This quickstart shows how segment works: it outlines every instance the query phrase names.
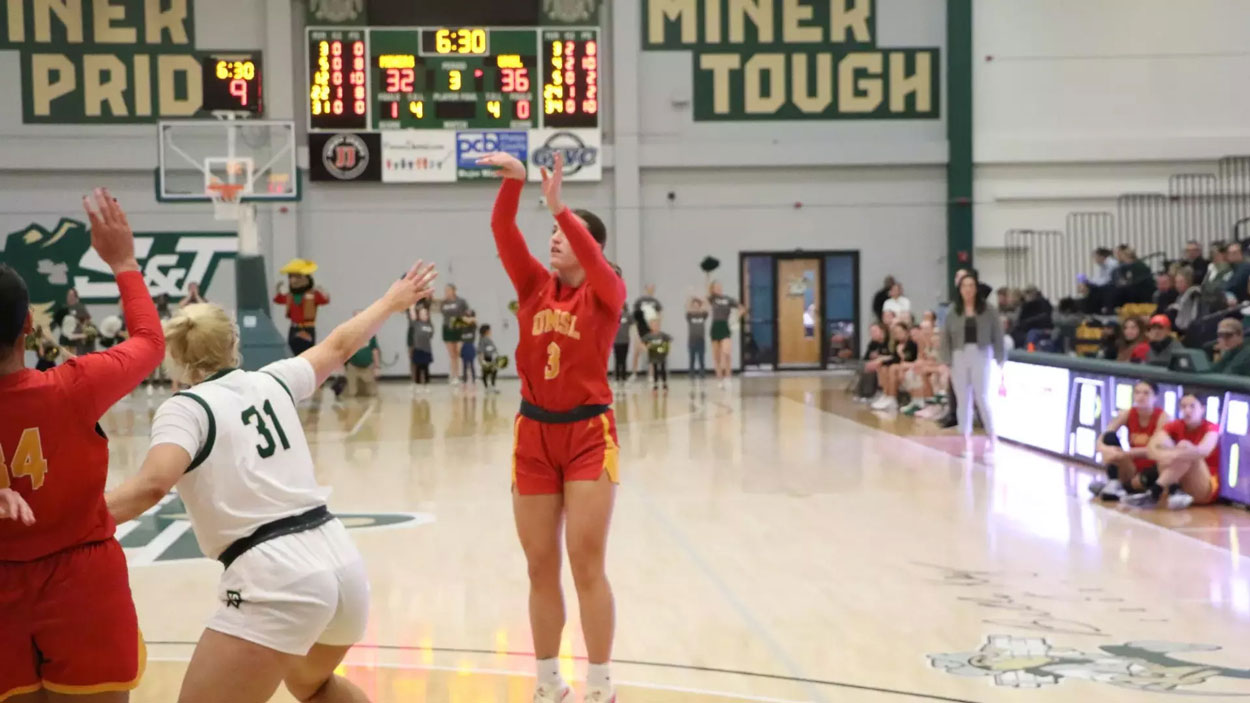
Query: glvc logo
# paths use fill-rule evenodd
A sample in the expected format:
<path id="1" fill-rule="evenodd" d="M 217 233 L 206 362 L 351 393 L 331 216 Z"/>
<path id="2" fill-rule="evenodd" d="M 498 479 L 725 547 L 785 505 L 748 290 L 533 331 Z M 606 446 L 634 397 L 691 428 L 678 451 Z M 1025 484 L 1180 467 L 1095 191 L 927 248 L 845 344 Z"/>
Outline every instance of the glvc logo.
<path id="1" fill-rule="evenodd" d="M 574 133 L 570 132 L 556 132 L 542 146 L 534 151 L 533 162 L 536 166 L 552 169 L 554 165 L 555 156 L 558 152 L 563 155 L 566 175 L 573 175 L 585 168 L 593 166 L 597 163 L 600 151 L 597 147 L 587 146 L 583 140 Z"/>

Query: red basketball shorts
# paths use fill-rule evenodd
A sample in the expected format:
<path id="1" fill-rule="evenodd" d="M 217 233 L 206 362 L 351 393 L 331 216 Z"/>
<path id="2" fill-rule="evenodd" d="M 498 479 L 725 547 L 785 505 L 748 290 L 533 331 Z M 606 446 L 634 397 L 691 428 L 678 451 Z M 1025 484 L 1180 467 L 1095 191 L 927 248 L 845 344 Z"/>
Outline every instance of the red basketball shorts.
<path id="1" fill-rule="evenodd" d="M 138 685 L 146 659 L 130 589 L 125 554 L 116 539 L 67 549 L 34 562 L 0 562 L 0 700 L 42 689 L 61 694 L 86 694 L 132 690 Z"/>
<path id="2" fill-rule="evenodd" d="M 562 424 L 543 423 L 518 415 L 514 423 L 513 482 L 520 495 L 554 494 L 563 492 L 563 484 L 568 481 L 596 481 L 605 473 L 613 483 L 618 483 L 618 460 L 619 450 L 614 412 L 610 411 L 588 420 Z"/>

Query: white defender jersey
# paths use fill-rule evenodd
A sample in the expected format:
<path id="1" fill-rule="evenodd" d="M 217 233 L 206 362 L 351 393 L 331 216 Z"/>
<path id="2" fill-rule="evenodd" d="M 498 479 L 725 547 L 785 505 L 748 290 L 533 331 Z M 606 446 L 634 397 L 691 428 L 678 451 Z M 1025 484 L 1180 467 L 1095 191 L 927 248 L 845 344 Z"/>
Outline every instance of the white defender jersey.
<path id="1" fill-rule="evenodd" d="M 176 485 L 203 554 L 215 559 L 235 541 L 248 536 L 265 524 L 325 505 L 331 490 L 316 483 L 310 450 L 295 405 L 316 391 L 315 371 L 305 359 L 293 358 L 274 363 L 256 372 L 227 369 L 162 403 L 153 420 L 152 445 L 174 444 L 186 450 L 193 460 L 189 469 Z"/>

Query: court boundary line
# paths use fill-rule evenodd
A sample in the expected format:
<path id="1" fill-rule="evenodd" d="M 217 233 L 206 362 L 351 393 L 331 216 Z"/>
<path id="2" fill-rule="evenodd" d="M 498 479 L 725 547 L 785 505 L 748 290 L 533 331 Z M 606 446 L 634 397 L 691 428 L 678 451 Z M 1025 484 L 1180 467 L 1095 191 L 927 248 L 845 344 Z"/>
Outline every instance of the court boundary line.
<path id="1" fill-rule="evenodd" d="M 845 682 L 694 665 L 619 659 L 613 658 L 612 664 L 723 674 L 795 683 L 809 684 L 953 703 L 980 703 L 974 700 L 926 693 L 906 691 Z M 382 668 L 458 672 L 467 670 L 476 673 L 535 678 L 533 673 L 487 668 L 395 663 L 344 664 L 359 668 Z M 623 684 L 637 687 L 744 699 L 761 703 L 812 703 L 808 701 L 797 701 L 665 684 L 618 680 Z M 412 651 L 457 654 L 497 655 L 532 658 L 533 653 L 462 648 L 431 647 L 427 648 L 404 645 L 356 644 L 352 649 L 370 649 L 388 651 Z M 146 646 L 194 646 L 198 643 L 181 641 L 146 641 Z M 189 663 L 190 657 L 148 657 L 149 662 Z M 576 661 L 585 661 L 586 657 L 567 657 Z M 573 679 L 577 683 L 583 679 Z"/>

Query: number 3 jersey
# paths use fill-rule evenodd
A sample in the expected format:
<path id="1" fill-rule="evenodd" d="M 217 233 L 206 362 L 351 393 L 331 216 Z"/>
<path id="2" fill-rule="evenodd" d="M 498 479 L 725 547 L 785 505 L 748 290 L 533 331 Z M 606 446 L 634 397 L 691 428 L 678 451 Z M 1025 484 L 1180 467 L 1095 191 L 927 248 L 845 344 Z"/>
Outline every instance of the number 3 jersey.
<path id="1" fill-rule="evenodd" d="M 232 542 L 250 535 L 263 525 L 325 505 L 331 490 L 316 483 L 311 453 L 295 406 L 317 390 L 314 368 L 304 359 L 294 358 L 273 363 L 256 372 L 228 369 L 161 404 L 153 420 L 152 445 L 173 444 L 185 449 L 192 458 L 191 466 L 175 486 L 189 514 L 199 546 L 205 555 L 216 559 Z"/>
<path id="2" fill-rule="evenodd" d="M 500 257 L 519 297 L 518 321 L 520 337 L 516 352 L 516 367 L 522 383 L 522 398 L 548 411 L 565 412 L 583 405 L 611 405 L 613 397 L 607 377 L 607 362 L 615 339 L 626 294 L 624 282 L 605 258 L 601 248 L 575 214 L 565 208 L 556 218 L 576 258 L 585 271 L 586 281 L 575 289 L 562 285 L 556 275 L 532 256 L 515 221 L 523 181 L 506 179 L 501 187 L 492 216 L 492 227 Z"/>

